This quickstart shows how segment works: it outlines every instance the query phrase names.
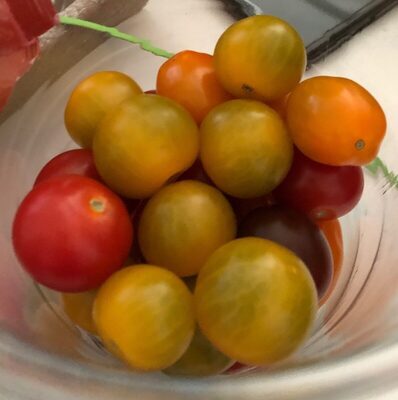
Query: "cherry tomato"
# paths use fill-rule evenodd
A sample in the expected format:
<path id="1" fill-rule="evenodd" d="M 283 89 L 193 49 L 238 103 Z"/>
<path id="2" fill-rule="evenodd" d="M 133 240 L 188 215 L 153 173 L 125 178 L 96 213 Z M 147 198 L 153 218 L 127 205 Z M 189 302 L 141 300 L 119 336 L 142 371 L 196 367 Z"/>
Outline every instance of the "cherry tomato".
<path id="1" fill-rule="evenodd" d="M 315 162 L 296 150 L 292 167 L 288 175 L 281 185 L 276 189 L 274 193 L 278 201 L 282 203 L 305 213 L 313 219 L 334 219 L 343 216 L 354 208 L 359 201 L 363 192 L 364 182 L 362 168 L 355 166 L 331 166 Z"/>
<path id="2" fill-rule="evenodd" d="M 157 191 L 170 180 L 190 167 L 197 158 L 199 150 L 199 138 L 198 127 L 188 112 L 176 103 L 161 96 L 141 94 L 125 102 L 107 116 L 101 125 L 94 139 L 93 147 L 95 163 L 102 178 L 116 192 L 128 198 L 147 198 Z"/>
<path id="3" fill-rule="evenodd" d="M 354 81 L 344 78 L 324 76 L 320 76 L 305 80 L 293 90 L 289 98 L 287 108 L 287 121 L 290 132 L 297 147 L 308 157 L 316 161 L 327 164 L 340 166 L 349 165 L 364 165 L 372 161 L 376 156 L 386 131 L 386 119 L 382 108 L 370 93 Z"/>
<path id="4" fill-rule="evenodd" d="M 199 274 L 194 295 L 197 319 L 202 332 L 218 349 L 231 358 L 248 365 L 267 365 L 285 358 L 297 349 L 308 336 L 314 320 L 317 307 L 316 287 L 304 263 L 291 251 L 271 241 L 253 237 L 234 240 L 215 251 Z"/>
<path id="5" fill-rule="evenodd" d="M 81 328 L 92 334 L 97 334 L 96 327 L 94 323 L 92 314 L 93 310 L 94 301 L 97 294 L 97 290 L 90 291 L 78 293 L 62 293 L 62 301 L 63 309 L 72 322 Z"/>
<path id="6" fill-rule="evenodd" d="M 124 360 L 137 370 L 148 371 L 162 370 L 174 364 L 186 351 L 193 337 L 195 325 L 192 295 L 182 281 L 169 271 L 155 266 L 147 265 L 136 265 L 121 270 L 112 276 L 100 289 L 94 304 L 94 319 L 99 333 L 107 348 L 117 356 Z"/>
<path id="7" fill-rule="evenodd" d="M 217 75 L 222 85 L 236 97 L 251 98 L 263 101 L 272 101 L 280 98 L 287 94 L 299 83 L 306 66 L 306 54 L 304 44 L 298 33 L 286 22 L 278 18 L 267 15 L 257 15 L 238 21 L 226 30 L 217 43 L 214 55 Z"/>
<path id="8" fill-rule="evenodd" d="M 232 208 L 223 195 L 215 188 L 197 181 L 182 181 L 167 186 L 154 195 L 148 202 L 142 214 L 139 224 L 138 237 L 140 246 L 145 259 L 151 263 L 165 267 L 182 277 L 189 276 L 197 274 L 210 255 L 220 246 L 235 238 L 236 232 L 236 223 Z"/>
<path id="9" fill-rule="evenodd" d="M 230 195 L 239 198 L 252 198 L 262 196 L 270 192 L 284 179 L 291 165 L 293 153 L 292 143 L 283 122 L 276 112 L 264 104 L 250 100 L 233 100 L 222 104 L 213 109 L 202 123 L 201 130 L 201 160 L 206 173 L 219 188 Z"/>
<path id="10" fill-rule="evenodd" d="M 123 73 L 111 71 L 104 71 L 95 73 L 91 75 L 78 84 L 72 93 L 66 107 L 65 114 L 65 124 L 68 131 L 74 141 L 83 148 L 91 148 L 94 134 L 100 123 L 108 112 L 124 101 L 143 92 L 135 81 Z"/>
<path id="11" fill-rule="evenodd" d="M 343 262 L 344 252 L 342 231 L 340 223 L 336 218 L 332 220 L 316 220 L 315 222 L 324 234 L 329 244 L 332 253 L 333 263 L 333 276 L 332 281 L 326 293 L 323 297 L 321 304 L 325 302 L 328 298 L 332 292 L 336 284 L 340 274 Z"/>
<path id="12" fill-rule="evenodd" d="M 159 70 L 157 78 L 157 94 L 168 97 L 185 107 L 191 114 L 197 123 L 201 123 L 202 121 L 212 108 L 232 98 L 225 90 L 218 81 L 215 70 L 213 56 L 204 53 L 200 53 L 193 51 L 182 51 L 174 56 L 163 64 Z"/>
<path id="13" fill-rule="evenodd" d="M 327 241 L 321 230 L 304 214 L 284 206 L 277 205 L 269 208 L 259 208 L 249 213 L 239 226 L 238 233 L 239 237 L 253 236 L 271 240 L 287 248 L 295 253 L 305 264 L 309 270 L 316 285 L 319 299 L 321 299 L 326 292 L 330 284 L 333 272 L 331 251 Z"/>
<path id="14" fill-rule="evenodd" d="M 234 362 L 214 347 L 197 327 L 191 343 L 184 355 L 173 365 L 165 370 L 164 371 L 167 375 L 190 376 L 209 376 L 221 373 L 227 370 Z"/>
<path id="15" fill-rule="evenodd" d="M 98 182 L 88 178 L 76 175 L 51 178 L 36 186 L 27 196 L 18 209 L 13 226 L 13 242 L 15 251 L 21 263 L 36 281 L 55 290 L 63 292 L 80 292 L 98 288 L 111 274 L 122 266 L 129 253 L 132 242 L 132 226 L 130 217 L 122 201 L 107 188 Z"/>
<path id="16" fill-rule="evenodd" d="M 36 178 L 35 185 L 50 178 L 58 176 L 74 174 L 88 177 L 97 180 L 101 179 L 95 166 L 92 151 L 87 149 L 77 149 L 73 150 L 67 151 L 58 155 L 49 161 L 42 169 Z"/>

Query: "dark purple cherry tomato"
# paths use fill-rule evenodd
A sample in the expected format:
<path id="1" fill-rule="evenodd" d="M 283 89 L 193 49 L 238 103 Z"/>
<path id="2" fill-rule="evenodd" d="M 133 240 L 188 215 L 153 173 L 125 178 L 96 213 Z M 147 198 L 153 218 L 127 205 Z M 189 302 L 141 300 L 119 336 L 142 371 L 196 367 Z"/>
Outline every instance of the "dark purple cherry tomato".
<path id="1" fill-rule="evenodd" d="M 271 240 L 286 247 L 292 251 L 303 260 L 310 271 L 316 285 L 319 299 L 324 295 L 331 281 L 333 271 L 331 251 L 323 233 L 305 214 L 284 206 L 277 205 L 267 208 L 258 208 L 249 213 L 241 223 L 238 232 L 239 237 L 253 236 Z"/>
<path id="2" fill-rule="evenodd" d="M 296 149 L 292 166 L 290 171 L 285 179 L 274 192 L 277 200 L 281 203 L 301 211 L 305 213 L 313 219 L 325 220 L 338 218 L 348 213 L 356 206 L 360 199 L 363 191 L 364 184 L 363 173 L 361 167 L 355 166 L 332 166 L 319 163 L 308 158 Z"/>
<path id="3" fill-rule="evenodd" d="M 77 149 L 73 150 L 67 151 L 56 156 L 47 163 L 42 169 L 36 178 L 35 185 L 43 181 L 53 177 L 73 174 L 88 177 L 99 181 L 101 180 L 94 163 L 92 151 L 88 149 Z"/>
<path id="4" fill-rule="evenodd" d="M 238 222 L 242 221 L 250 212 L 258 208 L 265 207 L 269 207 L 275 204 L 275 199 L 272 193 L 259 197 L 250 199 L 239 199 L 231 196 L 227 197 L 231 204 L 235 213 Z"/>

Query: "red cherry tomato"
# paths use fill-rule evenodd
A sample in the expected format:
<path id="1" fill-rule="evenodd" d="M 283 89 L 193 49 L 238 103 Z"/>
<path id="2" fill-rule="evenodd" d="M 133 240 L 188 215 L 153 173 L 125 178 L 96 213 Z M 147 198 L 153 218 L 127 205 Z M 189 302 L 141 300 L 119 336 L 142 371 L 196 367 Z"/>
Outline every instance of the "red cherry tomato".
<path id="1" fill-rule="evenodd" d="M 333 219 L 341 217 L 353 209 L 360 199 L 363 191 L 364 184 L 362 168 L 355 166 L 332 166 L 321 164 L 310 159 L 296 149 L 292 166 L 290 172 L 282 183 L 274 192 L 278 201 L 282 203 L 305 213 L 314 219 Z"/>
<path id="2" fill-rule="evenodd" d="M 187 109 L 199 124 L 209 112 L 213 108 L 217 105 L 231 99 L 231 95 L 227 93 L 218 81 L 214 66 L 213 56 L 208 54 L 191 51 L 182 51 L 164 63 L 159 70 L 157 80 L 157 94 L 167 97 L 179 103 Z"/>
<path id="3" fill-rule="evenodd" d="M 27 195 L 18 210 L 13 224 L 13 242 L 15 251 L 21 263 L 36 281 L 55 290 L 66 292 L 78 292 L 90 290 L 98 287 L 115 271 L 121 267 L 128 256 L 132 243 L 133 230 L 130 217 L 122 201 L 116 195 L 103 185 L 91 179 L 75 175 L 51 178 L 37 186 Z"/>
<path id="4" fill-rule="evenodd" d="M 48 179 L 58 176 L 74 174 L 83 176 L 97 180 L 101 180 L 94 163 L 92 151 L 87 149 L 77 149 L 73 150 L 67 151 L 58 155 L 49 161 L 42 169 L 36 178 L 35 185 Z"/>

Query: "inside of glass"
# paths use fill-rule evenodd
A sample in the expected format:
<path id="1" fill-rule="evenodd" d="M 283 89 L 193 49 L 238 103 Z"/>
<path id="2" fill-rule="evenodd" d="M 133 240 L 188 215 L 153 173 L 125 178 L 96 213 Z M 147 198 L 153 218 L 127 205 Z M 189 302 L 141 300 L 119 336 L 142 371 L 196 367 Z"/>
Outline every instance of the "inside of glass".
<path id="1" fill-rule="evenodd" d="M 109 355 L 98 340 L 75 327 L 68 319 L 61 308 L 58 294 L 39 287 L 24 273 L 14 255 L 11 242 L 11 226 L 17 206 L 31 187 L 38 172 L 47 161 L 60 152 L 76 147 L 67 134 L 63 124 L 63 112 L 69 93 L 78 81 L 96 70 L 118 70 L 133 76 L 145 91 L 154 88 L 157 70 L 164 60 L 144 52 L 135 46 L 115 40 L 109 40 L 85 57 L 55 82 L 50 75 L 47 81 L 21 109 L 0 123 L 0 182 L 2 189 L 0 203 L 0 329 L 47 352 L 76 360 L 82 360 L 116 369 L 127 368 Z M 396 338 L 397 322 L 398 249 L 395 240 L 398 230 L 398 212 L 394 205 L 398 198 L 398 190 L 386 180 L 382 173 L 373 174 L 365 171 L 365 191 L 359 206 L 347 216 L 341 219 L 344 243 L 344 264 L 335 289 L 327 301 L 320 309 L 312 336 L 301 350 L 289 359 L 272 368 L 282 369 L 348 355 L 379 345 L 382 340 Z M 392 114 L 394 94 L 385 82 L 395 74 L 394 65 L 398 65 L 398 52 L 392 53 L 397 62 L 385 66 L 385 49 L 376 49 L 386 33 L 375 26 L 369 28 L 325 61 L 313 67 L 307 75 L 327 74 L 347 76 L 358 81 L 375 94 L 385 108 L 389 122 L 389 131 L 380 155 L 390 169 L 398 171 L 397 149 L 398 141 L 393 134 L 393 128 L 398 126 L 398 118 Z M 188 48 L 212 53 L 214 44 L 221 33 L 232 21 L 231 16 L 225 12 L 220 4 L 207 0 L 193 3 L 189 13 L 196 16 L 190 19 L 189 35 L 187 31 L 186 12 L 175 6 L 174 15 L 166 22 L 162 18 L 165 12 L 169 12 L 170 2 L 157 2 L 121 25 L 121 29 L 150 39 L 159 46 L 173 52 Z M 362 64 L 363 48 L 360 42 L 364 40 L 374 53 L 365 70 L 357 67 Z M 395 10 L 383 18 L 384 23 L 392 26 L 398 15 Z M 383 69 L 383 77 L 376 72 Z M 202 28 L 206 19 L 206 30 Z"/>

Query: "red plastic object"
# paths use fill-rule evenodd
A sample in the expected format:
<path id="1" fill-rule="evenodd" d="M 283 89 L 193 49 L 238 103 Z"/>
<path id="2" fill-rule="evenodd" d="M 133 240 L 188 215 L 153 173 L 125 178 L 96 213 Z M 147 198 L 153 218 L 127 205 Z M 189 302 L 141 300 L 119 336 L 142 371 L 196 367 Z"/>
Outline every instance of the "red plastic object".
<path id="1" fill-rule="evenodd" d="M 0 111 L 4 106 L 18 78 L 24 74 L 30 67 L 39 52 L 38 36 L 44 33 L 58 22 L 56 12 L 50 0 L 0 0 Z"/>

